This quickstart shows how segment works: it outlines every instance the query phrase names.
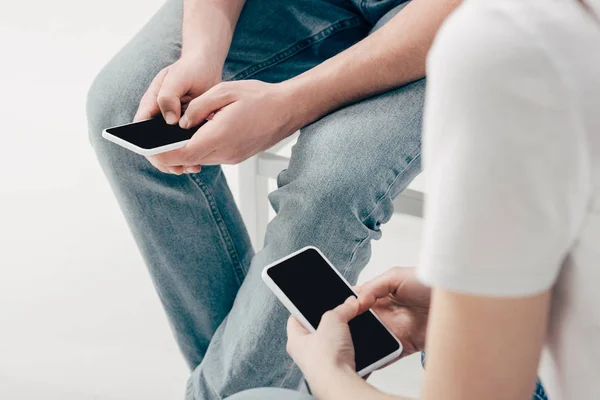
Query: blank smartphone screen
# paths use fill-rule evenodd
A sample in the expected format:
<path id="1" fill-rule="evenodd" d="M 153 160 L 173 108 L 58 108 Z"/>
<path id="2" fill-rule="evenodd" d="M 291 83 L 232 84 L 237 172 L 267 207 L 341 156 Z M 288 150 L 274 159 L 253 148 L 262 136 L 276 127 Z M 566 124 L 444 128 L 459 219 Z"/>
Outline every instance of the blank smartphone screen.
<path id="1" fill-rule="evenodd" d="M 351 290 L 316 250 L 312 249 L 307 250 L 268 269 L 267 273 L 277 286 L 281 289 L 316 330 L 323 314 L 341 304 L 349 297 L 355 295 Z M 355 349 L 355 359 L 358 372 L 399 349 L 398 343 L 375 316 L 370 312 L 365 312 L 351 321 L 349 325 Z"/>
<path id="2" fill-rule="evenodd" d="M 197 130 L 198 126 L 191 129 L 183 129 L 177 125 L 168 125 L 161 116 L 152 119 L 118 127 L 110 128 L 105 131 L 119 138 L 135 145 L 143 149 L 152 149 L 175 143 L 181 142 L 190 139 Z"/>

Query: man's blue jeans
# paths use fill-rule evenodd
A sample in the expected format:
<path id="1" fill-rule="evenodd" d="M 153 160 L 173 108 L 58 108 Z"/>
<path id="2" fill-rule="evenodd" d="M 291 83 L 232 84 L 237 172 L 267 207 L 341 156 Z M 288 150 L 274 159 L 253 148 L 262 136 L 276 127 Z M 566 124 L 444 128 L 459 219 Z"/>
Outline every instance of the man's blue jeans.
<path id="1" fill-rule="evenodd" d="M 265 265 L 304 246 L 315 245 L 353 282 L 370 257 L 370 241 L 381 236 L 380 226 L 393 215 L 392 201 L 419 172 L 421 123 L 425 84 L 424 79 L 340 110 L 304 128 L 294 148 L 289 168 L 278 176 L 278 189 L 268 197 L 277 213 L 267 230 L 264 247 L 255 253 L 220 166 L 204 167 L 201 173 L 179 176 L 164 174 L 152 167 L 146 159 L 101 138 L 103 128 L 130 122 L 149 83 L 159 70 L 179 59 L 181 46 L 182 0 L 169 0 L 137 35 L 105 67 L 94 82 L 87 98 L 90 139 L 149 269 L 179 345 L 193 373 L 189 385 L 189 399 L 220 399 L 248 388 L 266 386 L 297 388 L 302 376 L 285 351 L 285 324 L 288 314 L 260 280 L 260 271 Z M 223 80 L 256 79 L 277 83 L 302 73 L 363 39 L 400 1 L 301 0 L 248 0 L 241 15 L 223 73 Z"/>
<path id="2" fill-rule="evenodd" d="M 249 388 L 265 386 L 297 388 L 302 376 L 285 351 L 287 313 L 260 280 L 260 270 L 267 264 L 306 245 L 318 246 L 352 283 L 370 258 L 370 241 L 381 236 L 380 226 L 389 220 L 393 211 L 392 201 L 420 171 L 420 139 L 425 80 L 421 80 L 339 110 L 302 129 L 289 166 L 278 178 L 278 189 L 268 197 L 277 214 L 267 229 L 264 247 L 255 253 L 220 166 L 206 167 L 198 174 L 177 176 L 160 173 L 146 159 L 101 138 L 102 129 L 132 121 L 142 95 L 156 74 L 181 56 L 182 0 L 169 0 L 145 26 L 103 69 L 89 91 L 87 109 L 91 142 L 147 264 L 181 350 L 193 372 L 188 385 L 188 399 L 220 399 Z M 278 83 L 304 72 L 358 42 L 387 21 L 403 6 L 400 0 L 246 0 L 223 71 L 223 80 L 256 79 Z"/>

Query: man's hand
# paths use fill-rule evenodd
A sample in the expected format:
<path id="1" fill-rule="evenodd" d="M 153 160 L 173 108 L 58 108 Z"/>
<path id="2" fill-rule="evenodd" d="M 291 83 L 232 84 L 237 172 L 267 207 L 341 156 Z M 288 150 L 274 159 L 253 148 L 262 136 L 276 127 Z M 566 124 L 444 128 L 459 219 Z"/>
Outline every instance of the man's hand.
<path id="1" fill-rule="evenodd" d="M 179 122 L 182 112 L 182 107 L 221 81 L 222 69 L 216 64 L 209 62 L 201 56 L 183 57 L 173 64 L 165 68 L 158 73 L 142 98 L 137 112 L 133 121 L 138 121 L 151 118 L 160 112 L 168 123 L 173 125 Z"/>
<path id="2" fill-rule="evenodd" d="M 294 106 L 290 93 L 278 84 L 272 84 L 251 80 L 220 83 L 198 97 L 191 101 L 179 123 L 182 128 L 191 128 L 209 119 L 194 135 L 185 147 L 153 156 L 149 158 L 155 166 L 159 165 L 172 171 L 184 172 L 194 172 L 194 168 L 199 169 L 199 165 L 236 164 L 270 147 L 292 133 L 300 127 L 294 116 Z"/>
<path id="3" fill-rule="evenodd" d="M 402 343 L 403 347 L 402 356 L 406 356 L 418 351 L 424 350 L 427 324 L 428 319 L 431 293 L 430 289 L 418 282 L 414 274 L 415 268 L 396 267 L 389 270 L 384 274 L 354 289 L 359 293 L 360 313 L 371 308 Z"/>
<path id="4" fill-rule="evenodd" d="M 182 113 L 191 101 L 221 81 L 222 68 L 218 64 L 209 62 L 206 58 L 198 55 L 184 56 L 176 62 L 160 71 L 153 80 L 140 102 L 138 110 L 134 118 L 134 122 L 151 118 L 161 113 L 168 124 L 177 124 L 181 117 Z M 183 171 L 158 164 L 149 158 L 150 162 L 161 171 L 167 173 L 180 173 Z M 200 172 L 195 170 L 192 172 Z"/>

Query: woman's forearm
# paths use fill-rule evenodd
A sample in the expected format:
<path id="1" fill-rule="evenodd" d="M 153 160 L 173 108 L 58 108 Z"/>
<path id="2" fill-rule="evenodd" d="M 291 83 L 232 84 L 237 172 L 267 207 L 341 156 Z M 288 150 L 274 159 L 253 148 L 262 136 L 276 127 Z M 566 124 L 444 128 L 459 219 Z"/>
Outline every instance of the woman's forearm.
<path id="1" fill-rule="evenodd" d="M 425 76 L 425 67 L 426 57 L 438 29 L 448 14 L 456 8 L 462 0 L 413 0 L 383 27 L 352 47 L 299 76 L 283 83 L 291 91 L 298 111 L 299 125 L 305 125 L 336 109 L 364 98 L 398 87 Z"/>
<path id="2" fill-rule="evenodd" d="M 184 0 L 184 6 L 182 36 L 182 56 L 190 56 L 199 55 L 203 57 L 209 56 L 221 65 L 224 64 L 238 19 L 245 0 Z"/>
<path id="3" fill-rule="evenodd" d="M 333 369 L 329 374 L 328 379 L 319 379 L 318 382 L 326 382 L 327 384 L 323 386 L 310 386 L 316 398 L 320 400 L 378 400 L 404 400 L 399 397 L 383 393 L 367 383 L 364 379 L 360 378 L 353 369 L 347 369 L 342 368 L 338 369 Z"/>

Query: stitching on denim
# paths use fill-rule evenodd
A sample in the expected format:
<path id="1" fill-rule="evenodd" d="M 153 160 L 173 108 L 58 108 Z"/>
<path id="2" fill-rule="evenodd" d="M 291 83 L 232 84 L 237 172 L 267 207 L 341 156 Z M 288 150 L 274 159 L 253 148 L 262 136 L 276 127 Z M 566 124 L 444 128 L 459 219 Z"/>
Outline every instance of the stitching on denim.
<path id="1" fill-rule="evenodd" d="M 234 245 L 231 236 L 217 205 L 215 200 L 208 186 L 199 176 L 199 174 L 189 174 L 190 178 L 195 182 L 205 197 L 210 207 L 211 213 L 216 223 L 221 238 L 224 243 L 226 248 L 235 273 L 238 280 L 238 284 L 241 285 L 246 275 L 240 261 L 240 258 Z M 218 174 L 224 174 L 221 169 Z"/>
<path id="2" fill-rule="evenodd" d="M 361 219 L 361 222 L 364 224 L 369 217 L 375 212 L 380 205 L 382 200 L 388 195 L 394 185 L 403 173 L 407 171 L 421 156 L 421 151 L 418 151 L 417 155 L 399 172 L 391 183 L 388 187 L 384 194 L 378 198 L 375 205 L 373 209 L 365 218 Z M 370 236 L 370 229 L 366 236 L 358 242 L 351 254 L 350 260 L 344 269 L 344 272 L 347 272 L 347 270 L 350 265 L 354 260 L 357 252 L 359 248 Z"/>
<path id="3" fill-rule="evenodd" d="M 217 391 L 208 381 L 205 376 L 204 382 L 205 380 L 205 386 L 209 388 L 210 391 L 219 399 L 224 399 Z M 195 395 L 197 391 L 195 386 L 194 383 L 196 381 L 192 380 L 194 375 L 193 372 L 190 378 L 192 390 L 193 391 L 191 400 L 197 400 L 196 399 L 196 395 Z M 190 400 L 190 399 L 185 398 L 187 399 L 185 400 Z"/>
<path id="4" fill-rule="evenodd" d="M 364 17 L 367 21 L 370 21 L 371 19 L 370 11 L 368 9 L 367 4 L 366 6 L 367 0 L 361 0 L 360 5 L 359 7 L 361 12 L 363 13 Z"/>
<path id="5" fill-rule="evenodd" d="M 287 363 L 289 364 L 289 366 L 287 372 L 277 387 L 285 387 L 284 385 L 285 383 L 289 378 L 296 367 L 295 363 L 292 361 Z"/>
<path id="6" fill-rule="evenodd" d="M 290 47 L 257 64 L 255 64 L 240 72 L 233 76 L 230 80 L 239 80 L 247 78 L 267 68 L 277 64 L 285 60 L 319 42 L 344 29 L 360 25 L 361 21 L 359 17 L 352 17 L 345 20 L 339 21 L 315 34 L 298 42 Z"/>
<path id="7" fill-rule="evenodd" d="M 193 400 L 195 396 L 194 394 L 194 390 L 192 378 L 190 377 L 187 384 L 185 400 Z"/>

